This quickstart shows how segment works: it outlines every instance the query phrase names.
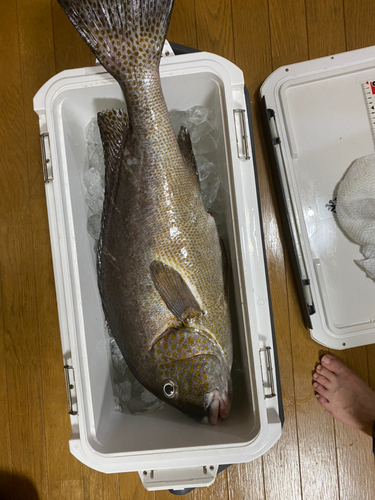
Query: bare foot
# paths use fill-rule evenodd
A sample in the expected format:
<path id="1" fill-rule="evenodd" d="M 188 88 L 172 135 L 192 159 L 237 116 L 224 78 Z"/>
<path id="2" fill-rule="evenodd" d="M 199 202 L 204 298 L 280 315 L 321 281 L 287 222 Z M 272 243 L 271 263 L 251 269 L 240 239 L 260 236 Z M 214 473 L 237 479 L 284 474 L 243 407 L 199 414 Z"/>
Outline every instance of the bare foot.
<path id="1" fill-rule="evenodd" d="M 314 380 L 313 385 L 319 403 L 326 409 L 328 413 L 341 422 L 351 427 L 362 431 L 371 436 L 375 418 L 375 392 L 348 368 L 337 359 L 330 355 L 326 355 L 321 359 L 321 364 L 317 366 L 313 376 Z"/>

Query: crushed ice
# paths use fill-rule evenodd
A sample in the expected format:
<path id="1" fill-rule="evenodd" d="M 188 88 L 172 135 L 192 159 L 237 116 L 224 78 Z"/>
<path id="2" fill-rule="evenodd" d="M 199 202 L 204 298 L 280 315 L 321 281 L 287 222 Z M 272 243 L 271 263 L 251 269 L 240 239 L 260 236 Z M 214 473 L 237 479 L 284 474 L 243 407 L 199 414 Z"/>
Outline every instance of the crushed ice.
<path id="1" fill-rule="evenodd" d="M 136 414 L 158 410 L 164 406 L 163 402 L 143 387 L 131 373 L 114 338 L 109 335 L 109 340 L 112 364 L 112 382 L 114 401 L 114 410 L 126 413 Z"/>
<path id="2" fill-rule="evenodd" d="M 225 200 L 228 189 L 226 174 L 224 151 L 220 147 L 220 130 L 216 114 L 208 108 L 203 106 L 195 106 L 185 111 L 170 110 L 170 117 L 173 128 L 177 135 L 181 126 L 186 127 L 189 132 L 197 164 L 202 198 L 204 205 L 214 217 L 221 237 L 225 232 Z M 86 189 L 85 199 L 88 209 L 87 229 L 94 242 L 94 250 L 99 238 L 104 196 L 104 157 L 101 139 L 96 117 L 89 122 L 86 131 L 87 150 L 86 155 L 86 170 L 83 176 L 83 183 Z M 131 373 L 114 339 L 109 336 L 112 365 L 112 381 L 114 400 L 114 409 L 121 412 L 134 414 L 157 410 L 163 407 L 164 403 L 144 388 Z"/>

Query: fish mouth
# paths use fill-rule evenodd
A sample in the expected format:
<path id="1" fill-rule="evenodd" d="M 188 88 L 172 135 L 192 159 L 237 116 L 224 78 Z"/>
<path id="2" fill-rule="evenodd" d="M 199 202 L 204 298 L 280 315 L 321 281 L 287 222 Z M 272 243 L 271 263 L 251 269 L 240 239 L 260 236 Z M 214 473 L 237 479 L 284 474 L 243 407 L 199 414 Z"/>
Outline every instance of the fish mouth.
<path id="1" fill-rule="evenodd" d="M 208 402 L 208 411 L 206 417 L 201 421 L 204 423 L 209 423 L 216 425 L 221 419 L 225 419 L 229 416 L 231 409 L 231 399 L 230 394 L 228 390 L 221 392 L 216 388 L 207 394 Z"/>

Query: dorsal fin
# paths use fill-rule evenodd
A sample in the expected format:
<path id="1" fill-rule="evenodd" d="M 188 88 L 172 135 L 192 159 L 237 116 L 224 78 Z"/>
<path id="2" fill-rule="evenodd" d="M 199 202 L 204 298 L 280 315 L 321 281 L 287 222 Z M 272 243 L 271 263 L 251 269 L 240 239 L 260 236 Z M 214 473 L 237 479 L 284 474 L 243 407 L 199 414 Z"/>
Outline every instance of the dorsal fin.
<path id="1" fill-rule="evenodd" d="M 97 116 L 103 147 L 105 166 L 105 196 L 110 195 L 117 180 L 120 166 L 124 142 L 128 129 L 127 112 L 121 109 L 112 109 L 99 112 Z"/>

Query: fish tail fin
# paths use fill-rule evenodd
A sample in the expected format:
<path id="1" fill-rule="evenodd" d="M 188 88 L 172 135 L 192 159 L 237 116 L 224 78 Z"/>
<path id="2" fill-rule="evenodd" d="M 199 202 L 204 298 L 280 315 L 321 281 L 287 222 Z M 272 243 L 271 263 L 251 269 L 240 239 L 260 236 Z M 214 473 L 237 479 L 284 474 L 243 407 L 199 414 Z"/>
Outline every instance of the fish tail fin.
<path id="1" fill-rule="evenodd" d="M 147 66 L 159 65 L 161 55 L 172 11 L 174 0 L 57 0 L 74 26 L 100 62 L 110 74 L 120 81 L 128 74 Z"/>

